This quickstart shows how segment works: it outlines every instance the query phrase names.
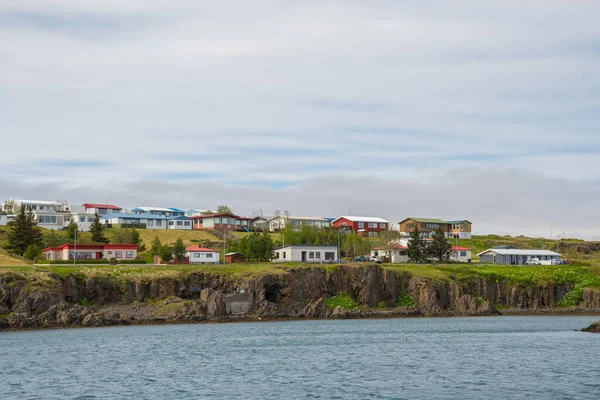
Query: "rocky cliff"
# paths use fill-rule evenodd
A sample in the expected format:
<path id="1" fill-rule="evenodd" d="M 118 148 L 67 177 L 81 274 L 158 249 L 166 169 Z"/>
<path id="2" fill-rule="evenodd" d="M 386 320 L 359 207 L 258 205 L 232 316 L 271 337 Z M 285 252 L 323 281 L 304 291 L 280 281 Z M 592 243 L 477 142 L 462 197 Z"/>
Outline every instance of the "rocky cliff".
<path id="1" fill-rule="evenodd" d="M 87 276 L 80 274 L 60 276 L 50 272 L 38 272 L 35 277 L 20 273 L 6 273 L 0 276 L 0 330 L 10 329 L 127 324 L 251 320 L 283 318 L 347 318 L 440 315 L 490 315 L 499 313 L 498 309 L 520 312 L 545 312 L 554 308 L 558 300 L 572 288 L 567 284 L 552 284 L 523 286 L 476 278 L 465 280 L 434 280 L 391 271 L 374 266 L 340 266 L 331 269 L 315 268 L 293 268 L 279 274 L 240 278 L 214 273 L 191 272 L 174 277 L 150 279 L 122 279 L 117 275 Z M 354 299 L 359 307 L 349 310 L 338 307 L 331 309 L 326 306 L 326 299 L 344 292 Z M 585 289 L 582 304 L 577 310 L 592 312 L 600 311 L 600 291 Z M 396 307 L 398 297 L 412 298 L 413 306 Z"/>

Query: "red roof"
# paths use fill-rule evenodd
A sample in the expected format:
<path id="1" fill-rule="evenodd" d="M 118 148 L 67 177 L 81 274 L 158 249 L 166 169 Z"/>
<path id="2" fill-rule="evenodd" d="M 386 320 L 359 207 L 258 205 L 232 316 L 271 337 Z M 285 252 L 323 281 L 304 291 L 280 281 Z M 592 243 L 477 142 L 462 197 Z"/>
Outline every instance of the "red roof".
<path id="1" fill-rule="evenodd" d="M 106 204 L 101 204 L 89 203 L 85 203 L 87 204 L 83 204 L 83 207 L 87 208 L 85 209 L 94 208 L 112 209 L 115 210 L 120 210 L 123 208 L 114 205 Z"/>
<path id="2" fill-rule="evenodd" d="M 198 246 L 190 246 L 186 248 L 187 253 L 188 252 L 218 252 L 214 250 L 209 248 L 206 248 Z"/>
<path id="3" fill-rule="evenodd" d="M 134 244 L 77 244 L 77 250 L 125 250 L 136 250 L 138 245 Z M 73 243 L 65 244 L 55 247 L 49 247 L 42 250 L 42 252 L 51 251 L 61 251 L 65 249 L 70 249 L 75 247 Z"/>
<path id="4" fill-rule="evenodd" d="M 455 251 L 471 251 L 471 249 L 463 247 L 457 246 L 452 246 L 452 250 Z"/>

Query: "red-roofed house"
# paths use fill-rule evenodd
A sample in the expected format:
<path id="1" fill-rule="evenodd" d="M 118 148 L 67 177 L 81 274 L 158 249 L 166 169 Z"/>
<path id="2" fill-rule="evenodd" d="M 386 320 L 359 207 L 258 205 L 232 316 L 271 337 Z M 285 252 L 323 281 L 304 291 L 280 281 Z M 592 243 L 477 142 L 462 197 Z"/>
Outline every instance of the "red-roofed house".
<path id="1" fill-rule="evenodd" d="M 461 262 L 470 263 L 472 259 L 472 254 L 471 249 L 458 246 L 452 246 L 452 252 L 450 256 L 450 261 Z"/>
<path id="2" fill-rule="evenodd" d="M 186 257 L 188 257 L 190 264 L 220 264 L 220 256 L 219 252 L 212 249 L 198 246 L 190 246 L 186 248 Z"/>
<path id="3" fill-rule="evenodd" d="M 378 217 L 343 216 L 341 216 L 332 221 L 332 226 L 337 229 L 349 229 L 360 234 L 371 236 L 377 236 L 378 233 L 389 229 L 389 221 Z"/>
<path id="4" fill-rule="evenodd" d="M 89 214 L 97 214 L 101 216 L 111 213 L 118 213 L 122 212 L 122 208 L 114 205 L 108 204 L 104 204 L 86 203 L 81 206 L 85 208 L 85 212 Z"/>
<path id="5" fill-rule="evenodd" d="M 64 260 L 66 261 L 75 259 L 86 259 L 97 260 L 114 258 L 118 260 L 122 260 L 133 259 L 137 257 L 137 245 L 133 244 L 79 244 L 75 246 L 74 244 L 66 244 L 59 246 L 46 248 L 42 250 L 42 257 L 46 260 Z"/>
<path id="6" fill-rule="evenodd" d="M 390 243 L 390 247 L 377 247 L 373 249 L 370 253 L 371 257 L 375 257 L 382 261 L 394 263 L 404 263 L 409 261 L 407 254 L 407 247 L 399 243 Z"/>

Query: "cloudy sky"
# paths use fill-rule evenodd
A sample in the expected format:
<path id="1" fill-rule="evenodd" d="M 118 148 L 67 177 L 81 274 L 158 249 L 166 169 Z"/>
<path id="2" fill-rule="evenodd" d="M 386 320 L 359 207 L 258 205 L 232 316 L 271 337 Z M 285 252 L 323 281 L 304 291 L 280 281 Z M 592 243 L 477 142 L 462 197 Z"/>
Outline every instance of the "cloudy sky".
<path id="1" fill-rule="evenodd" d="M 125 207 L 145 205 L 210 208 L 225 202 L 244 215 L 287 210 L 294 215 L 377 215 L 397 222 L 407 216 L 471 219 L 475 232 L 549 236 L 600 237 L 600 130 L 600 3 L 592 0 L 466 1 L 335 0 L 237 1 L 3 0 L 0 6 L 0 198 L 67 198 L 72 204 L 109 201 Z"/>

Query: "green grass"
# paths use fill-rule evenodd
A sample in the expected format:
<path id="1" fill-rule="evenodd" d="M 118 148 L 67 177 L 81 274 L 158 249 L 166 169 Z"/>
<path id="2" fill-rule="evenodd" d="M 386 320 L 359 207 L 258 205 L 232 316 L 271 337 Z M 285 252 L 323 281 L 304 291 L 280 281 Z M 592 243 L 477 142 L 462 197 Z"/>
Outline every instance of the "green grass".
<path id="1" fill-rule="evenodd" d="M 325 299 L 325 303 L 328 308 L 333 309 L 339 306 L 345 309 L 353 309 L 359 306 L 354 299 L 345 293 L 342 293 L 335 296 Z"/>

